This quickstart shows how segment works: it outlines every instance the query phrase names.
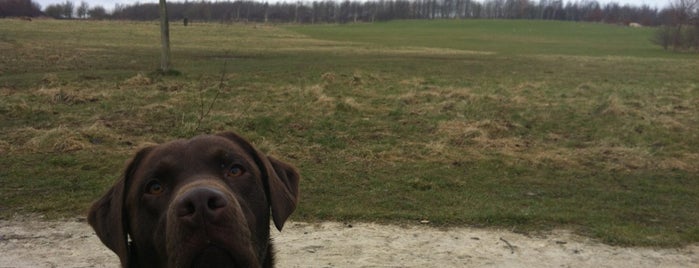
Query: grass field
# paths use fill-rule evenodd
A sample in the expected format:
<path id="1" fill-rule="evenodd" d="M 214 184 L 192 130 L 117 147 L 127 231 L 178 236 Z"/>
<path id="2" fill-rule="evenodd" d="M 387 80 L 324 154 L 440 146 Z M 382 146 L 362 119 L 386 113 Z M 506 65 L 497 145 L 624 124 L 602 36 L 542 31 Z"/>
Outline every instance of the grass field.
<path id="1" fill-rule="evenodd" d="M 155 23 L 1 20 L 0 25 L 0 218 L 7 219 L 19 214 L 39 214 L 54 218 L 83 215 L 89 204 L 117 179 L 128 157 L 143 145 L 232 129 L 251 139 L 262 150 L 296 164 L 302 172 L 302 201 L 292 219 L 309 221 L 342 220 L 412 223 L 425 219 L 436 225 L 464 225 L 505 228 L 525 232 L 565 227 L 614 245 L 677 246 L 699 241 L 699 55 L 666 52 L 648 42 L 653 30 L 598 24 L 534 21 L 401 21 L 371 24 L 294 26 L 200 24 L 171 26 L 173 64 L 183 75 L 163 78 L 152 74 L 159 62 L 159 27 Z"/>

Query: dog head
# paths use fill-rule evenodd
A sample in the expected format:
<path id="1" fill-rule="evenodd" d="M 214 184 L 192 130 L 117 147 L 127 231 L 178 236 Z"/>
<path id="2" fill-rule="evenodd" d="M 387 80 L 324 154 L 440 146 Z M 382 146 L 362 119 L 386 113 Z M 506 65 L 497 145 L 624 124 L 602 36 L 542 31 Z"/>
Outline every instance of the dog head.
<path id="1" fill-rule="evenodd" d="M 281 230 L 285 222 L 297 205 L 299 174 L 294 167 L 260 152 L 244 139 L 233 133 L 224 133 L 216 135 L 201 135 L 188 140 L 179 140 L 142 149 L 133 158 L 126 168 L 122 177 L 90 209 L 88 220 L 103 243 L 118 255 L 123 267 L 258 267 L 270 261 L 269 227 L 270 215 L 277 229 Z"/>

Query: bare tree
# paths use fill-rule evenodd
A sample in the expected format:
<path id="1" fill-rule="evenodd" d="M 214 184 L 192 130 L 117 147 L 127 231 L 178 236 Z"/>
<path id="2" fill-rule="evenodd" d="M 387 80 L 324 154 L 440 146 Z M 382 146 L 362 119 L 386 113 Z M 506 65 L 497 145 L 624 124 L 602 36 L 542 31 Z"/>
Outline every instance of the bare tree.
<path id="1" fill-rule="evenodd" d="M 44 9 L 44 13 L 51 17 L 56 18 L 61 18 L 63 15 L 63 9 L 62 5 L 58 4 L 50 4 Z"/>
<path id="2" fill-rule="evenodd" d="M 96 6 L 88 10 L 88 14 L 91 19 L 103 19 L 107 18 L 107 13 L 105 8 L 101 6 Z"/>
<path id="3" fill-rule="evenodd" d="M 78 18 L 86 18 L 88 13 L 89 7 L 88 3 L 82 1 L 76 10 Z"/>
<path id="4" fill-rule="evenodd" d="M 73 18 L 74 5 L 72 1 L 66 1 L 63 5 L 63 17 L 68 19 Z"/>
<path id="5" fill-rule="evenodd" d="M 659 18 L 663 25 L 657 29 L 655 35 L 651 38 L 651 42 L 661 46 L 667 50 L 670 46 L 675 50 L 689 50 L 693 49 L 699 51 L 699 0 L 671 0 L 669 7 L 660 11 Z"/>
<path id="6" fill-rule="evenodd" d="M 685 34 L 684 27 L 691 27 L 692 21 L 699 19 L 698 16 L 699 0 L 675 0 L 669 4 L 670 6 L 672 18 L 672 23 L 675 28 L 674 32 L 672 34 L 672 41 L 674 49 L 685 48 L 692 47 L 691 40 L 698 38 L 692 33 L 697 32 L 690 29 Z"/>
<path id="7" fill-rule="evenodd" d="M 662 46 L 665 51 L 669 48 L 672 39 L 672 32 L 673 32 L 670 26 L 661 26 L 656 30 L 655 34 L 651 37 L 650 41 L 655 44 L 658 45 Z"/>

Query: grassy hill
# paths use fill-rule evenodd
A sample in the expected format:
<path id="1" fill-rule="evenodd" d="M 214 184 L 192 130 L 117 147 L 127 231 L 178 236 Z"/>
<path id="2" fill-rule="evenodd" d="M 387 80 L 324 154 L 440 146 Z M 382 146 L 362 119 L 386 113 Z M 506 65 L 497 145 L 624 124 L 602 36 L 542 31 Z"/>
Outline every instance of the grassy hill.
<path id="1" fill-rule="evenodd" d="M 371 24 L 335 25 L 306 25 L 298 27 L 291 27 L 293 30 L 315 38 L 347 42 L 361 42 L 393 47 L 427 47 L 476 51 L 496 53 L 504 55 L 566 55 L 593 56 L 672 57 L 648 41 L 655 30 L 654 28 L 633 28 L 603 24 L 550 21 L 524 20 L 439 20 L 434 21 L 414 20 L 412 21 L 395 21 Z"/>
<path id="2" fill-rule="evenodd" d="M 127 158 L 143 145 L 210 132 L 236 130 L 265 151 L 296 164 L 302 172 L 302 202 L 293 217 L 297 220 L 349 220 L 412 223 L 427 218 L 433 225 L 464 225 L 501 227 L 524 232 L 566 227 L 608 243 L 625 245 L 676 246 L 699 241 L 699 165 L 699 92 L 699 56 L 662 51 L 648 42 L 652 30 L 597 24 L 534 21 L 400 21 L 374 24 L 314 25 L 194 24 L 188 27 L 172 24 L 173 66 L 184 74 L 178 77 L 160 77 L 151 73 L 159 64 L 158 24 L 150 23 L 39 20 L 35 21 L 1 20 L 0 31 L 0 219 L 33 212 L 55 218 L 82 215 L 90 202 L 118 178 Z"/>

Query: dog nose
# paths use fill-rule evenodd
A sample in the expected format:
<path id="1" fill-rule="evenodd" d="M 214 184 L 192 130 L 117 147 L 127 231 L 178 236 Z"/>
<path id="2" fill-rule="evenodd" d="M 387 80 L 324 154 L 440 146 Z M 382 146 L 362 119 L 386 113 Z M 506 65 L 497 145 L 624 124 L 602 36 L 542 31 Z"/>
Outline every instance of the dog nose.
<path id="1" fill-rule="evenodd" d="M 210 188 L 201 187 L 189 190 L 180 197 L 177 202 L 176 205 L 177 216 L 183 221 L 192 225 L 196 225 L 205 222 L 209 223 L 218 221 L 225 208 L 228 204 L 228 201 L 220 190 Z"/>

